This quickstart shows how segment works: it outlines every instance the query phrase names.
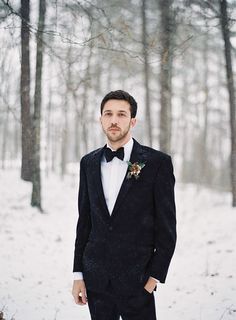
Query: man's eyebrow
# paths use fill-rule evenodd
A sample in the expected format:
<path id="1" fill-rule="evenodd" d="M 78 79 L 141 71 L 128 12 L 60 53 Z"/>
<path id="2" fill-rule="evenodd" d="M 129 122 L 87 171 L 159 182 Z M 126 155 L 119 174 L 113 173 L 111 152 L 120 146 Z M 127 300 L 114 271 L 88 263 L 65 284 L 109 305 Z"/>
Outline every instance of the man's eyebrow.
<path id="1" fill-rule="evenodd" d="M 118 110 L 118 112 L 128 113 L 126 112 L 128 111 L 122 110 Z M 108 109 L 104 111 L 104 113 L 107 112 L 112 112 L 112 110 L 108 110 Z"/>

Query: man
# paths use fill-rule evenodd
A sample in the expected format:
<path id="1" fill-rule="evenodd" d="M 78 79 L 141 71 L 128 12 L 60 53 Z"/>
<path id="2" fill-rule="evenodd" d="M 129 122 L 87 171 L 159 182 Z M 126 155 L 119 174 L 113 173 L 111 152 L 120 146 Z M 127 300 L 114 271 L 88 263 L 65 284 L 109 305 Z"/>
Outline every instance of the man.
<path id="1" fill-rule="evenodd" d="M 72 293 L 76 303 L 82 305 L 88 304 L 92 320 L 118 320 L 121 316 L 123 320 L 156 320 L 154 293 L 158 282 L 164 283 L 176 243 L 176 222 L 174 192 L 175 180 L 171 158 L 169 155 L 138 143 L 131 135 L 131 130 L 136 124 L 137 103 L 134 98 L 125 91 L 118 90 L 108 93 L 102 100 L 100 121 L 108 143 L 103 147 L 95 150 L 82 157 L 80 164 L 80 181 L 78 203 L 79 215 L 75 245 L 74 260 L 74 280 Z"/>

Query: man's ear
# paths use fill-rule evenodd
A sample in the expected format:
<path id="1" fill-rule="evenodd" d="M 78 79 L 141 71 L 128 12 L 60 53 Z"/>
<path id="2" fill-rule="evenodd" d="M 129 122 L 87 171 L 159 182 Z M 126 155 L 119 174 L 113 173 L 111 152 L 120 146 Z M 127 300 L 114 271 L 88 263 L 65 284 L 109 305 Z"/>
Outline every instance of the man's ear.
<path id="1" fill-rule="evenodd" d="M 131 126 L 134 127 L 136 125 L 137 121 L 137 119 L 135 118 L 131 118 Z"/>

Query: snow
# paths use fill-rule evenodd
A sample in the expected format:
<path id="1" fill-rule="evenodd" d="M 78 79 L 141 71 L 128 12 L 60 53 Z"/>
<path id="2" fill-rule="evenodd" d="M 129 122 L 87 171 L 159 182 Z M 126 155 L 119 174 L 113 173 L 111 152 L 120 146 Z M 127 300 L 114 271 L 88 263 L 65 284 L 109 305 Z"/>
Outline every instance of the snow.
<path id="1" fill-rule="evenodd" d="M 75 230 L 77 219 L 77 198 L 78 180 L 76 176 L 69 176 L 62 180 L 52 173 L 48 178 L 43 177 L 43 206 L 45 213 L 41 214 L 34 208 L 30 207 L 31 184 L 20 180 L 20 175 L 17 169 L 0 170 L 0 201 L 1 205 L 0 218 L 0 310 L 3 310 L 6 320 L 13 318 L 17 320 L 58 320 L 73 319 L 86 320 L 90 319 L 88 306 L 75 306 L 71 293 L 72 281 L 72 266 Z M 176 201 L 178 224 L 178 240 L 176 250 L 169 271 L 166 284 L 159 284 L 155 294 L 157 315 L 159 320 L 231 320 L 236 318 L 236 209 L 231 208 L 231 197 L 229 193 L 218 192 L 193 185 L 185 185 L 176 183 Z"/>

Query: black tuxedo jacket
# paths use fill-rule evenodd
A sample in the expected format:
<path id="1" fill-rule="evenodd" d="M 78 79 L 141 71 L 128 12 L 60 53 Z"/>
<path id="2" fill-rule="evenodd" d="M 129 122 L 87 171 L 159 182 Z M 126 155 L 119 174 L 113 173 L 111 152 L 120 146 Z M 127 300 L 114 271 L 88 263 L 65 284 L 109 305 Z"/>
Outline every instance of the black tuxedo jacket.
<path id="1" fill-rule="evenodd" d="M 110 279 L 115 291 L 124 295 L 137 294 L 137 290 L 141 291 L 150 275 L 156 278 L 164 284 L 172 256 L 174 252 L 176 241 L 176 215 L 174 195 L 175 180 L 171 158 L 169 155 L 140 144 L 134 139 L 130 162 L 144 162 L 145 166 L 141 170 L 138 180 L 133 176 L 127 180 L 128 168 L 122 184 L 111 215 L 108 210 L 105 199 L 101 179 L 101 159 L 105 146 L 89 153 L 82 157 L 80 164 L 80 180 L 78 200 L 79 217 L 77 227 L 74 256 L 73 272 L 83 272 L 86 288 L 96 291 L 104 291 Z"/>

